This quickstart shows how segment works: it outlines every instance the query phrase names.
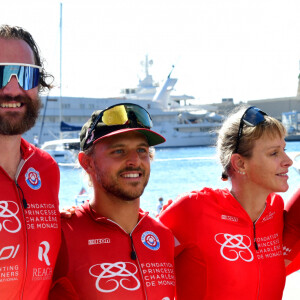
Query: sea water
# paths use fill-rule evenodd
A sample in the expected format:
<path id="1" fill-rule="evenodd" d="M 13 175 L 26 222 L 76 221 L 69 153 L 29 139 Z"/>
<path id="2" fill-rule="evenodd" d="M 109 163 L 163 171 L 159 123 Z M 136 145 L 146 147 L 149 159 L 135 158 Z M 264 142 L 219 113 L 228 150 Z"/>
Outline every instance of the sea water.
<path id="1" fill-rule="evenodd" d="M 155 158 L 151 165 L 151 174 L 149 182 L 141 198 L 141 206 L 144 210 L 149 211 L 151 215 L 155 215 L 159 197 L 163 197 L 165 203 L 170 199 L 175 199 L 177 195 L 194 190 L 198 190 L 204 187 L 222 188 L 226 187 L 230 189 L 230 183 L 221 181 L 221 175 L 222 169 L 216 157 L 216 147 L 188 147 L 186 148 L 180 148 L 156 149 Z M 88 186 L 88 181 L 82 170 L 78 168 L 61 167 L 60 207 L 69 207 L 76 204 L 75 199 L 83 186 L 92 195 L 92 190 Z M 284 291 L 283 300 L 300 300 L 300 289 L 299 285 L 300 279 L 300 272 L 298 271 L 287 277 L 286 286 Z M 300 186 L 300 175 L 294 167 L 291 167 L 289 171 L 289 190 L 285 193 L 280 194 L 286 202 Z M 286 146 L 286 152 L 291 155 L 296 152 L 300 152 L 300 142 L 288 142 Z"/>
<path id="2" fill-rule="evenodd" d="M 221 188 L 226 187 L 230 189 L 230 182 L 222 182 L 221 177 L 222 168 L 216 156 L 216 147 L 183 147 L 181 148 L 158 148 L 155 152 L 155 157 L 151 164 L 151 173 L 149 182 L 141 198 L 141 207 L 145 210 L 151 212 L 156 211 L 159 197 L 163 197 L 165 203 L 170 199 L 174 199 L 180 194 L 194 190 L 198 190 L 204 187 Z M 81 168 L 65 167 L 60 167 L 61 175 L 60 200 L 60 207 L 68 207 L 75 204 L 75 199 L 83 186 L 90 194 L 92 191 L 88 184 L 88 179 Z M 281 195 L 286 202 L 300 185 L 300 175 L 293 166 L 289 171 L 289 190 Z M 287 154 L 296 152 L 300 152 L 300 142 L 287 142 L 286 149 Z"/>

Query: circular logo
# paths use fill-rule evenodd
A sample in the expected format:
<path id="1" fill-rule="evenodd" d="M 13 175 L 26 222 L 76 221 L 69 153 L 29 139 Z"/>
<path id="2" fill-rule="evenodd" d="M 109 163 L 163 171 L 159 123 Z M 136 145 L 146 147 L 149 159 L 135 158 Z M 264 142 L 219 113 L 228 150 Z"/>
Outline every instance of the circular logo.
<path id="1" fill-rule="evenodd" d="M 37 171 L 33 168 L 29 168 L 26 173 L 25 176 L 25 180 L 29 187 L 35 190 L 39 189 L 41 186 L 41 179 L 38 171 Z"/>
<path id="2" fill-rule="evenodd" d="M 160 242 L 158 236 L 154 233 L 150 231 L 147 231 L 143 233 L 141 239 L 142 243 L 148 248 L 152 250 L 158 250 L 160 247 Z"/>

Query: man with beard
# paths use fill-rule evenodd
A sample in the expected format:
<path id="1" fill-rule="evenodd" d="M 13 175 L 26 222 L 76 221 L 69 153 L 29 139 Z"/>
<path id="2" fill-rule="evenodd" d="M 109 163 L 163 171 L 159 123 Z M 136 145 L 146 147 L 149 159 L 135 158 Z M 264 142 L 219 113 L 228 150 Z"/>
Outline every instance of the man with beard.
<path id="1" fill-rule="evenodd" d="M 88 174 L 94 189 L 93 198 L 75 209 L 75 213 L 70 219 L 62 218 L 62 243 L 54 274 L 54 283 L 49 299 L 119 299 L 141 300 L 174 299 L 175 279 L 173 258 L 174 252 L 174 242 L 171 232 L 140 209 L 140 198 L 148 182 L 150 174 L 150 162 L 154 154 L 152 146 L 162 143 L 166 140 L 155 132 L 150 130 L 152 123 L 151 117 L 145 109 L 138 105 L 127 103 L 113 105 L 102 111 L 95 111 L 81 130 L 80 141 L 81 151 L 78 156 L 79 162 Z"/>
<path id="2" fill-rule="evenodd" d="M 0 291 L 1 299 L 47 299 L 51 283 L 52 274 L 60 244 L 60 221 L 58 215 L 59 169 L 54 160 L 46 153 L 23 139 L 21 135 L 34 126 L 41 105 L 38 92 L 45 89 L 50 89 L 51 85 L 46 82 L 46 78 L 51 75 L 46 74 L 43 68 L 38 48 L 30 33 L 19 27 L 3 25 L 0 28 L 0 159 Z"/>

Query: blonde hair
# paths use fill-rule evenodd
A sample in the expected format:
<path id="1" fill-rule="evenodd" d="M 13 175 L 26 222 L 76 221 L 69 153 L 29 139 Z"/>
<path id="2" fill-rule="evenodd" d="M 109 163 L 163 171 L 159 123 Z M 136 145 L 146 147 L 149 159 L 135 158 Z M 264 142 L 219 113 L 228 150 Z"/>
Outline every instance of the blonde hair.
<path id="1" fill-rule="evenodd" d="M 242 117 L 246 109 L 243 107 L 236 112 L 229 116 L 222 126 L 219 132 L 217 143 L 217 154 L 223 168 L 222 179 L 227 180 L 230 174 L 231 161 L 231 157 L 234 152 L 236 148 L 238 136 L 238 132 L 241 120 Z M 261 123 L 255 126 L 243 126 L 242 136 L 240 138 L 237 153 L 245 157 L 250 158 L 252 155 L 252 151 L 254 146 L 254 142 L 260 138 L 264 134 L 272 138 L 278 136 L 282 138 L 286 137 L 286 130 L 281 122 L 274 118 L 270 116 L 264 115 L 265 120 Z"/>

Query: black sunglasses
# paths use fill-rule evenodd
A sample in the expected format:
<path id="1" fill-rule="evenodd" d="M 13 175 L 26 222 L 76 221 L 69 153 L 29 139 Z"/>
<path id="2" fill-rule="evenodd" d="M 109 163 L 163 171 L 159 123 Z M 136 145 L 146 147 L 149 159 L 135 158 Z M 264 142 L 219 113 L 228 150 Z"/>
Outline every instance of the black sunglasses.
<path id="1" fill-rule="evenodd" d="M 243 130 L 243 126 L 245 125 L 254 127 L 261 123 L 265 121 L 265 117 L 267 114 L 258 108 L 253 106 L 248 108 L 247 108 L 242 117 L 240 121 L 240 122 L 237 139 L 236 147 L 234 153 L 237 153 L 238 151 L 240 139 L 241 139 Z"/>

